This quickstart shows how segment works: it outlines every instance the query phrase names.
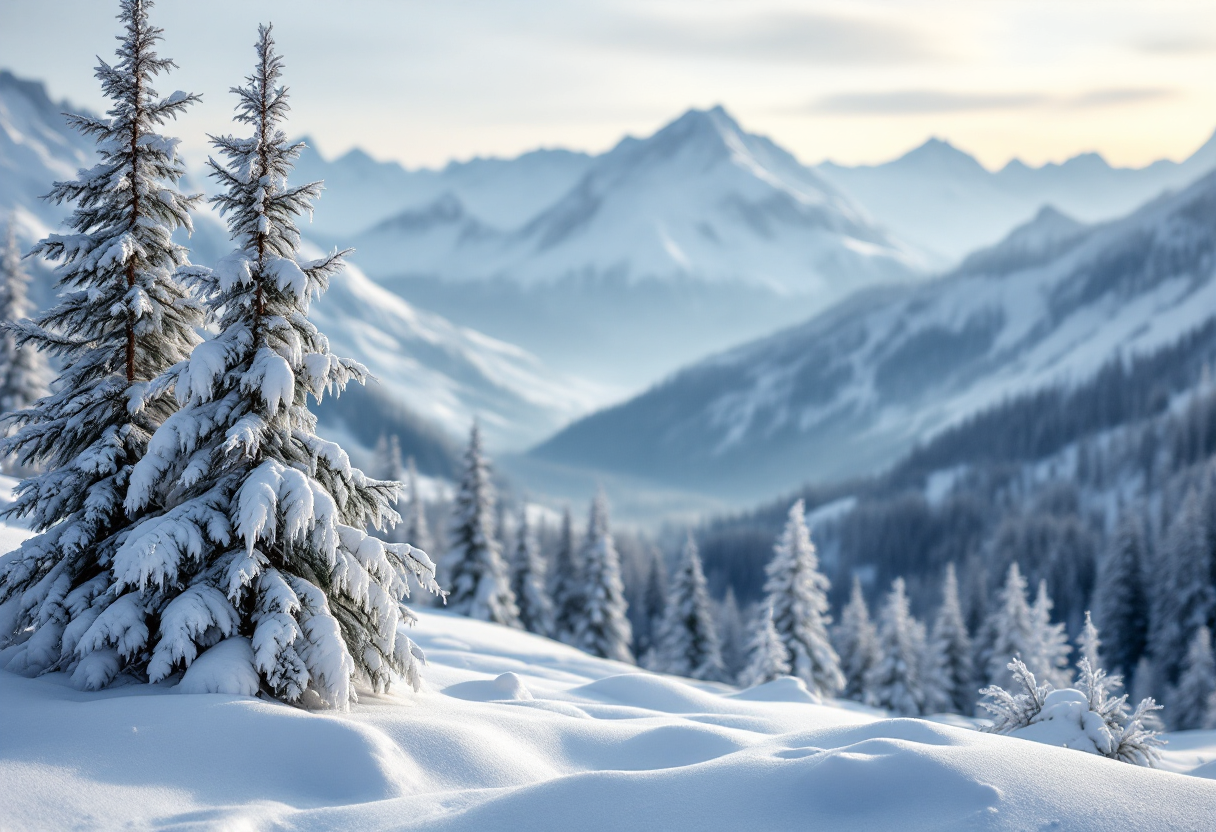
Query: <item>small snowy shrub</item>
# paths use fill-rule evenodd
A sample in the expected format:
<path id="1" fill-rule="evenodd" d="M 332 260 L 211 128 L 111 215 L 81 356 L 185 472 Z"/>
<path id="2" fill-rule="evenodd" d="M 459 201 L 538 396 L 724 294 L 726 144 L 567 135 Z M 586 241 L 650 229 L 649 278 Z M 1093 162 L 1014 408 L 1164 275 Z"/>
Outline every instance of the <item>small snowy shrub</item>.
<path id="1" fill-rule="evenodd" d="M 989 699 L 980 704 L 993 716 L 993 724 L 987 731 L 1083 751 L 1142 766 L 1153 767 L 1160 761 L 1159 747 L 1162 743 L 1156 732 L 1146 727 L 1145 723 L 1150 714 L 1159 708 L 1152 698 L 1145 698 L 1129 715 L 1126 704 L 1127 696 L 1112 697 L 1110 688 L 1119 684 L 1118 678 L 1108 678 L 1102 669 L 1093 669 L 1087 657 L 1080 660 L 1077 688 L 1054 689 L 1050 683 L 1040 683 L 1022 661 L 1016 658 L 1007 667 L 1022 689 L 1022 693 L 1012 693 L 994 684 L 980 691 Z"/>

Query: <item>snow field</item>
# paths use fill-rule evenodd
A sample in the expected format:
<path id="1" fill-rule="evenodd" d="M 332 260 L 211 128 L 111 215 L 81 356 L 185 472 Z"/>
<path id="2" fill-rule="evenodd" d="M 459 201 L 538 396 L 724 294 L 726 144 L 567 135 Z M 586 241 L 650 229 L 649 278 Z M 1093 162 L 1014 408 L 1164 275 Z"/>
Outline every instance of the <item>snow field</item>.
<path id="1" fill-rule="evenodd" d="M 349 713 L 309 712 L 247 696 L 176 694 L 170 685 L 131 685 L 97 693 L 78 693 L 61 674 L 31 680 L 0 671 L 0 829 L 48 828 L 554 830 L 773 830 L 792 829 L 1007 830 L 1209 829 L 1216 804 L 1216 782 L 1173 772 L 1215 775 L 1216 731 L 1176 735 L 1177 753 L 1167 754 L 1166 772 L 1143 769 L 1060 748 L 920 720 L 884 718 L 864 709 L 814 703 L 800 683 L 785 678 L 739 695 L 726 686 L 687 683 L 588 656 L 544 638 L 439 612 L 423 611 L 415 635 L 431 660 L 422 693 L 365 694 Z"/>

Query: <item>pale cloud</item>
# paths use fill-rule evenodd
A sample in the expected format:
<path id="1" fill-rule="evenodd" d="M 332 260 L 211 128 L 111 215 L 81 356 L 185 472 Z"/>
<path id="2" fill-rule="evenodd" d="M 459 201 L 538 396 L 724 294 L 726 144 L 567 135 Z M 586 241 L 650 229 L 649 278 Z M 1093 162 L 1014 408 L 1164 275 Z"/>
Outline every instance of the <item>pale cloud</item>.
<path id="1" fill-rule="evenodd" d="M 899 21 L 790 11 L 763 11 L 725 16 L 698 15 L 692 18 L 654 15 L 629 19 L 607 29 L 607 39 L 625 48 L 751 62 L 842 65 L 887 65 L 942 60 L 948 54 L 935 39 L 923 30 Z"/>
<path id="2" fill-rule="evenodd" d="M 1063 96 L 1032 92 L 1000 93 L 957 92 L 942 90 L 909 90 L 842 93 L 822 97 L 803 110 L 808 113 L 847 116 L 904 116 L 991 111 L 1008 111 L 1041 108 L 1068 110 L 1130 105 L 1168 99 L 1177 94 L 1175 90 L 1164 88 L 1106 88 L 1093 90 L 1075 95 Z"/>

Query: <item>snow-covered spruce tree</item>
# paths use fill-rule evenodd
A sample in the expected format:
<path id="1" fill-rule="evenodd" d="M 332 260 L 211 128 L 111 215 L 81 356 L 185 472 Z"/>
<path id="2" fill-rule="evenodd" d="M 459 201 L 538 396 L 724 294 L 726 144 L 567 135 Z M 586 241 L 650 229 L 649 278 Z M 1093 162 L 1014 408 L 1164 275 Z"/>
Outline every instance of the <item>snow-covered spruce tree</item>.
<path id="1" fill-rule="evenodd" d="M 114 557 L 113 570 L 121 597 L 81 638 L 82 647 L 95 651 L 112 642 L 124 656 L 144 655 L 148 680 L 157 682 L 185 665 L 184 686 L 198 691 L 189 670 L 212 650 L 221 651 L 223 668 L 210 667 L 204 689 L 253 694 L 259 687 L 284 701 L 300 701 L 308 691 L 335 708 L 354 700 L 356 682 L 384 691 L 396 670 L 417 690 L 422 655 L 404 632 L 414 618 L 405 606 L 410 574 L 428 591 L 438 592 L 430 557 L 407 544 L 386 544 L 363 531 L 398 519 L 391 507 L 400 484 L 366 477 L 337 445 L 317 438 L 309 402 L 367 376 L 362 365 L 330 354 L 327 341 L 308 319 L 310 305 L 342 265 L 338 251 L 312 262 L 299 259 L 296 219 L 320 192 L 320 182 L 292 187 L 286 181 L 303 145 L 288 142 L 281 126 L 289 107 L 270 27 L 259 27 L 256 67 L 237 93 L 236 121 L 252 130 L 250 137 L 211 137 L 227 164 L 210 160 L 211 172 L 223 189 L 213 200 L 226 218 L 236 249 L 213 271 L 194 271 L 216 316 L 219 332 L 168 373 L 181 408 L 161 425 L 132 474 L 125 506 L 133 514 L 158 505 L 164 509 L 133 528 Z"/>
<path id="2" fill-rule="evenodd" d="M 587 534 L 582 551 L 582 564 L 583 586 L 579 594 L 582 600 L 581 612 L 574 623 L 572 644 L 583 651 L 599 657 L 632 663 L 634 659 L 630 647 L 632 638 L 618 556 L 609 526 L 608 506 L 605 494 L 600 490 L 591 504 Z"/>
<path id="3" fill-rule="evenodd" d="M 1004 585 L 998 594 L 997 603 L 990 614 L 986 625 L 991 651 L 986 674 L 990 685 L 1004 688 L 1010 687 L 1013 680 L 1008 668 L 1011 659 L 1016 658 L 1023 660 L 1034 655 L 1036 640 L 1031 613 L 1026 596 L 1027 584 L 1015 561 L 1010 565 Z"/>
<path id="4" fill-rule="evenodd" d="M 924 648 L 923 629 L 919 628 L 910 613 L 903 578 L 896 578 L 878 618 L 879 661 L 867 674 L 865 682 L 867 704 L 886 709 L 903 716 L 915 716 L 922 712 L 925 702 L 920 673 Z"/>
<path id="5" fill-rule="evenodd" d="M 1160 760 L 1159 746 L 1163 743 L 1149 724 L 1159 707 L 1151 698 L 1143 699 L 1130 715 L 1126 710 L 1126 695 L 1115 697 L 1110 694 L 1111 683 L 1103 670 L 1093 668 L 1085 657 L 1078 663 L 1078 686 L 1074 689 L 1054 689 L 1050 683 L 1040 683 L 1022 661 L 1016 658 L 1009 664 L 1012 679 L 1021 692 L 1013 692 L 998 686 L 989 686 L 979 692 L 986 698 L 980 705 L 992 715 L 993 724 L 985 730 L 992 733 L 1011 734 L 1026 739 L 1070 748 L 1141 766 L 1154 767 Z"/>
<path id="6" fill-rule="evenodd" d="M 717 622 L 723 664 L 727 680 L 735 680 L 747 662 L 747 645 L 742 613 L 739 608 L 733 587 L 728 586 L 722 601 L 716 604 L 715 618 Z"/>
<path id="7" fill-rule="evenodd" d="M 408 502 L 405 508 L 403 523 L 404 529 L 404 539 L 416 548 L 426 551 L 431 551 L 434 544 L 429 529 L 425 512 L 425 504 L 419 487 L 418 476 L 414 460 L 411 455 L 407 464 L 407 480 Z"/>
<path id="8" fill-rule="evenodd" d="M 739 684 L 744 687 L 750 687 L 769 682 L 791 674 L 791 668 L 789 652 L 776 629 L 771 607 L 766 606 L 757 620 L 750 648 L 750 659 L 739 678 Z"/>
<path id="9" fill-rule="evenodd" d="M 1100 563 L 1094 592 L 1095 618 L 1107 638 L 1102 652 L 1107 664 L 1118 672 L 1131 673 L 1144 653 L 1148 620 L 1148 599 L 1144 589 L 1143 565 L 1145 561 L 1145 545 L 1139 522 L 1130 511 L 1125 510 L 1120 516 L 1113 544 Z"/>
<path id="10" fill-rule="evenodd" d="M 972 659 L 972 645 L 962 612 L 955 569 L 952 563 L 947 565 L 943 586 L 942 602 L 936 614 L 927 650 L 931 660 L 927 662 L 925 685 L 929 707 L 935 710 L 944 709 L 961 714 L 969 714 L 974 706 L 976 690 Z"/>
<path id="11" fill-rule="evenodd" d="M 818 570 L 818 558 L 806 524 L 803 500 L 799 500 L 791 507 L 784 530 L 774 549 L 774 556 L 766 567 L 766 604 L 771 607 L 775 628 L 790 656 L 792 675 L 802 679 L 813 693 L 834 697 L 845 685 L 838 657 L 830 642 L 827 629 L 831 622 L 827 594 L 830 587 L 829 580 Z"/>
<path id="12" fill-rule="evenodd" d="M 1162 679 L 1170 684 L 1177 680 L 1188 648 L 1196 628 L 1209 623 L 1216 609 L 1216 594 L 1211 581 L 1212 569 L 1203 497 L 1193 488 L 1186 496 L 1180 509 L 1171 522 L 1156 561 L 1158 571 L 1154 578 L 1149 635 L 1149 650 Z"/>
<path id="13" fill-rule="evenodd" d="M 1087 610 L 1083 627 L 1078 639 L 1079 657 L 1087 660 L 1092 668 L 1097 668 L 1101 667 L 1100 655 L 1102 643 L 1099 632 L 1092 620 L 1091 612 Z"/>
<path id="14" fill-rule="evenodd" d="M 450 548 L 445 561 L 445 579 L 449 587 L 448 607 L 458 614 L 511 627 L 520 627 L 518 607 L 510 585 L 509 573 L 495 534 L 495 494 L 488 463 L 483 452 L 479 427 L 474 423 L 464 461 L 464 469 L 456 497 L 450 534 Z"/>
<path id="15" fill-rule="evenodd" d="M 850 599 L 842 609 L 839 623 L 833 630 L 833 642 L 840 660 L 841 668 L 845 681 L 842 697 L 858 701 L 865 701 L 867 675 L 880 659 L 876 629 L 871 621 L 859 578 L 854 577 Z"/>
<path id="16" fill-rule="evenodd" d="M 1211 632 L 1205 625 L 1196 628 L 1186 655 L 1178 685 L 1173 689 L 1169 697 L 1166 715 L 1173 730 L 1205 729 L 1216 715 L 1211 712 L 1212 697 L 1216 690 L 1216 657 L 1213 653 Z"/>
<path id="17" fill-rule="evenodd" d="M 1045 580 L 1040 580 L 1035 602 L 1031 608 L 1031 618 L 1034 641 L 1030 656 L 1022 657 L 1038 678 L 1058 688 L 1067 687 L 1073 675 L 1068 671 L 1068 659 L 1072 649 L 1068 643 L 1063 623 L 1051 623 L 1053 603 L 1048 593 Z"/>
<path id="18" fill-rule="evenodd" d="M 0 331 L 0 416 L 27 409 L 48 393 L 52 376 L 45 357 L 30 344 L 19 348 L 15 335 L 7 331 Z M 16 322 L 27 318 L 32 310 L 27 296 L 30 277 L 23 267 L 14 229 L 15 221 L 10 220 L 0 255 L 0 322 Z M 0 436 L 4 425 L 0 424 Z"/>
<path id="19" fill-rule="evenodd" d="M 511 586 L 518 608 L 520 622 L 524 629 L 540 635 L 549 636 L 553 633 L 553 607 L 545 586 L 545 566 L 527 516 L 527 503 L 521 505 L 516 528 L 516 539 L 511 561 Z"/>
<path id="20" fill-rule="evenodd" d="M 672 578 L 664 618 L 659 630 L 655 668 L 670 674 L 708 681 L 719 681 L 725 679 L 725 670 L 722 662 L 719 639 L 711 608 L 711 603 L 696 544 L 690 533 L 686 539 L 680 562 Z"/>
<path id="21" fill-rule="evenodd" d="M 68 116 L 69 124 L 97 141 L 100 162 L 71 181 L 55 183 L 48 199 L 76 205 L 67 223 L 74 233 L 48 235 L 32 251 L 58 264 L 55 272 L 60 294 L 59 304 L 28 321 L 8 322 L 17 345 L 57 355 L 65 369 L 49 395 L 11 417 L 17 432 L 0 444 L 0 458 L 13 457 L 17 465 L 45 471 L 22 482 L 7 517 L 24 517 L 38 533 L 0 561 L 0 644 L 15 647 L 6 654 L 8 669 L 28 673 L 64 669 L 81 688 L 107 685 L 124 666 L 140 667 L 147 658 L 148 611 L 142 594 L 128 589 L 110 569 L 114 555 L 132 521 L 122 506 L 132 467 L 144 454 L 150 435 L 174 409 L 173 398 L 158 379 L 196 345 L 203 313 L 178 282 L 178 270 L 187 264 L 186 251 L 170 239 L 175 229 L 192 227 L 188 212 L 201 197 L 186 197 L 176 188 L 186 169 L 177 154 L 177 141 L 158 134 L 156 129 L 199 99 L 181 91 L 161 99 L 151 85 L 175 64 L 154 53 L 162 32 L 149 23 L 150 0 L 123 0 L 119 17 L 124 27 L 114 66 L 100 61 L 96 74 L 110 103 L 108 118 Z"/>
<path id="22" fill-rule="evenodd" d="M 554 604 L 554 634 L 559 640 L 573 645 L 576 625 L 583 612 L 582 592 L 583 588 L 583 565 L 574 536 L 573 521 L 569 507 L 564 510 L 554 563 L 551 594 Z"/>

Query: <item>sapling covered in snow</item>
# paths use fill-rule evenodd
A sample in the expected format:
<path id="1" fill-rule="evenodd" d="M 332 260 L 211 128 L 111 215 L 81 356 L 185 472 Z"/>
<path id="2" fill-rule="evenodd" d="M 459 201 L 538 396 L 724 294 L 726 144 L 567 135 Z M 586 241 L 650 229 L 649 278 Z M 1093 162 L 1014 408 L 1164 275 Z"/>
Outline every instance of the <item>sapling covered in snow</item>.
<path id="1" fill-rule="evenodd" d="M 865 701 L 867 675 L 880 659 L 876 630 L 870 616 L 859 579 L 854 577 L 850 599 L 842 609 L 839 624 L 833 629 L 833 640 L 836 651 L 840 658 L 841 668 L 845 681 L 842 695 L 846 698 L 858 701 Z"/>
<path id="2" fill-rule="evenodd" d="M 776 629 L 771 607 L 765 606 L 756 623 L 750 649 L 750 660 L 738 679 L 740 686 L 750 687 L 766 683 L 791 674 L 791 666 L 789 652 Z"/>
<path id="3" fill-rule="evenodd" d="M 42 397 L 48 394 L 51 375 L 45 356 L 32 345 L 18 346 L 15 334 L 6 330 L 0 330 L 0 420 L 7 414 L 27 409 Z M 29 273 L 23 268 L 14 228 L 14 222 L 10 220 L 0 252 L 0 322 L 14 323 L 27 318 L 32 310 L 28 299 Z M 4 434 L 4 424 L 0 421 L 0 435 Z"/>
<path id="4" fill-rule="evenodd" d="M 974 705 L 976 689 L 973 672 L 972 645 L 962 612 L 955 569 L 952 563 L 947 566 L 943 587 L 942 601 L 937 611 L 928 645 L 925 671 L 926 707 L 932 711 L 943 709 L 962 714 L 970 713 Z"/>
<path id="5" fill-rule="evenodd" d="M 665 615 L 659 630 L 654 668 L 664 672 L 701 680 L 722 680 L 725 675 L 717 629 L 713 618 L 710 599 L 696 544 L 690 533 L 686 540 L 679 563 L 671 580 Z"/>
<path id="6" fill-rule="evenodd" d="M 867 703 L 904 716 L 913 716 L 923 713 L 925 698 L 921 673 L 924 649 L 924 631 L 911 615 L 903 578 L 895 578 L 879 617 L 878 626 L 879 661 L 867 673 L 865 682 Z"/>
<path id="7" fill-rule="evenodd" d="M 573 644 L 576 624 L 582 613 L 583 565 L 575 539 L 571 513 L 568 506 L 563 513 L 551 579 L 551 593 L 554 605 L 554 633 L 556 638 L 568 644 Z"/>
<path id="8" fill-rule="evenodd" d="M 774 549 L 774 556 L 766 567 L 766 603 L 771 609 L 776 632 L 789 653 L 792 675 L 802 679 L 811 692 L 831 696 L 842 690 L 845 681 L 840 669 L 839 659 L 830 642 L 827 628 L 831 623 L 827 593 L 831 583 L 819 570 L 817 555 L 806 523 L 803 501 L 799 500 L 791 507 L 785 527 Z"/>
<path id="9" fill-rule="evenodd" d="M 226 163 L 210 160 L 211 172 L 223 189 L 213 200 L 227 220 L 236 249 L 213 271 L 194 270 L 218 324 L 218 333 L 167 374 L 180 407 L 154 434 L 145 457 L 135 466 L 126 499 L 128 512 L 163 508 L 130 531 L 113 559 L 113 572 L 128 604 L 128 621 L 113 621 L 108 629 L 146 653 L 148 680 L 157 681 L 185 666 L 187 681 L 198 684 L 193 662 L 234 639 L 247 640 L 251 649 L 222 648 L 232 679 L 248 675 L 241 658 L 248 656 L 264 690 L 286 701 L 300 701 L 308 692 L 333 707 L 344 707 L 355 698 L 356 682 L 387 690 L 395 671 L 417 689 L 422 655 L 404 632 L 414 617 L 404 605 L 411 575 L 428 591 L 438 592 L 430 557 L 407 544 L 387 544 L 364 533 L 399 519 L 391 507 L 400 484 L 372 479 L 353 467 L 342 448 L 317 436 L 309 403 L 367 376 L 361 364 L 331 355 L 326 338 L 308 319 L 310 305 L 341 267 L 340 252 L 312 261 L 301 260 L 295 220 L 320 192 L 320 182 L 291 187 L 287 180 L 302 144 L 288 142 L 281 125 L 289 107 L 271 29 L 259 27 L 255 69 L 237 94 L 236 120 L 252 134 L 211 138 Z M 223 677 L 209 658 L 209 679 Z M 141 625 L 139 640 L 129 634 Z"/>
<path id="10" fill-rule="evenodd" d="M 482 449 L 479 427 L 474 423 L 464 461 L 464 468 L 454 506 L 450 536 L 450 547 L 445 564 L 445 580 L 449 587 L 448 606 L 455 612 L 469 617 L 514 627 L 520 627 L 519 612 L 511 587 L 508 569 L 495 533 L 495 493 L 488 462 Z"/>
<path id="11" fill-rule="evenodd" d="M 1178 684 L 1171 693 L 1168 700 L 1169 708 L 1166 715 L 1173 730 L 1185 730 L 1211 727 L 1216 714 L 1212 712 L 1213 696 L 1216 692 L 1216 657 L 1213 653 L 1211 633 L 1207 626 L 1198 626 L 1187 651 Z"/>
<path id="12" fill-rule="evenodd" d="M 519 613 L 519 620 L 525 630 L 549 637 L 553 631 L 553 606 L 546 589 L 545 578 L 545 565 L 527 515 L 527 505 L 522 504 L 516 526 L 516 539 L 511 561 L 511 587 L 515 597 Z"/>
<path id="13" fill-rule="evenodd" d="M 40 533 L 0 560 L 0 646 L 9 645 L 7 667 L 27 673 L 64 669 L 81 688 L 107 685 L 124 667 L 141 667 L 147 660 L 150 633 L 159 612 L 139 579 L 132 586 L 114 567 L 115 555 L 130 526 L 149 507 L 127 514 L 122 503 L 134 465 L 145 453 L 149 438 L 176 406 L 161 374 L 191 352 L 202 317 L 201 307 L 189 298 L 177 275 L 187 264 L 186 251 L 170 239 L 175 229 L 192 227 L 188 212 L 200 198 L 182 195 L 176 184 L 186 174 L 175 141 L 156 130 L 199 99 L 180 91 L 162 99 L 152 83 L 175 65 L 154 52 L 162 31 L 149 23 L 150 0 L 122 0 L 119 18 L 124 28 L 115 65 L 100 62 L 95 73 L 110 104 L 107 118 L 68 116 L 68 123 L 96 141 L 100 162 L 71 181 L 55 183 L 49 197 L 53 202 L 76 204 L 67 224 L 72 233 L 48 235 L 32 251 L 58 264 L 54 273 L 61 293 L 58 304 L 30 320 L 5 322 L 15 345 L 57 355 L 65 369 L 51 394 L 10 416 L 17 431 L 0 444 L 0 456 L 45 472 L 22 481 L 6 516 L 23 518 Z"/>
<path id="14" fill-rule="evenodd" d="M 617 551 L 609 526 L 607 497 L 600 490 L 591 504 L 587 535 L 581 552 L 583 585 L 579 594 L 582 600 L 581 612 L 575 621 L 572 642 L 574 646 L 595 656 L 632 663 L 634 659 L 630 648 L 632 637 Z"/>

